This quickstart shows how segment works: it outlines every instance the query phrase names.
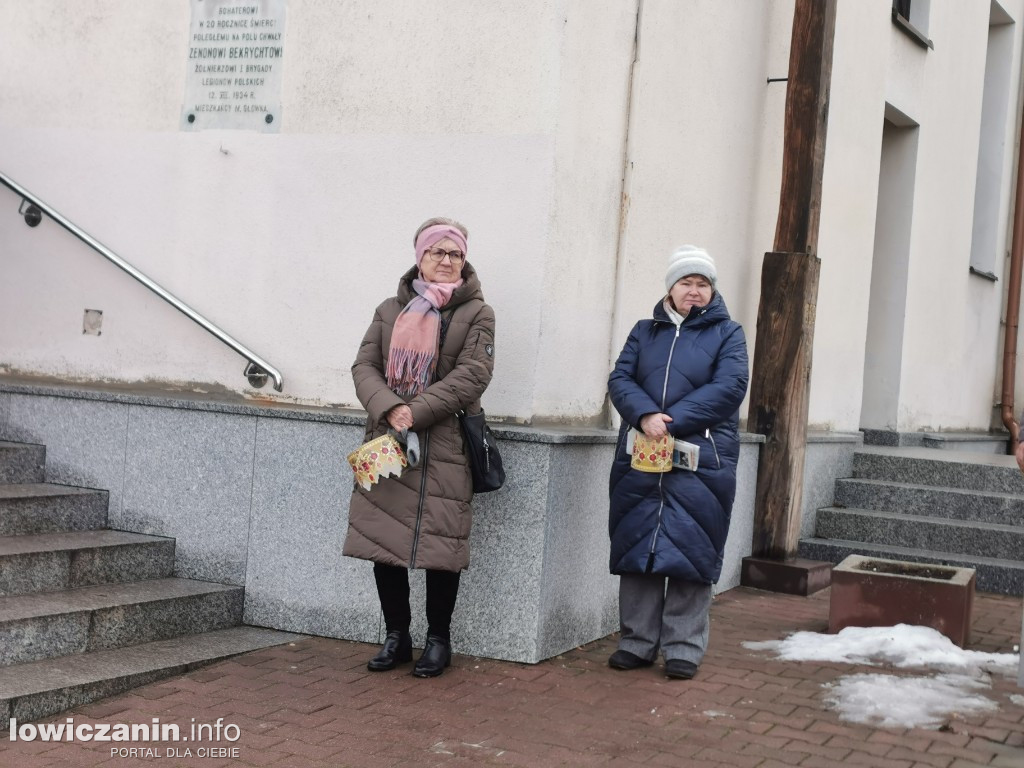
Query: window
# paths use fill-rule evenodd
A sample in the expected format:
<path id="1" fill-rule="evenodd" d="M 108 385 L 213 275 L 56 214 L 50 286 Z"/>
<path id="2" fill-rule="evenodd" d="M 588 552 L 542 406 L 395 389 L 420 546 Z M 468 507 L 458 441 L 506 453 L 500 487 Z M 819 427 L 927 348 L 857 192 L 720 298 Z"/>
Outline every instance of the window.
<path id="1" fill-rule="evenodd" d="M 1006 151 L 1007 141 L 1013 142 L 1011 131 L 1013 120 L 1010 109 L 1011 98 L 1016 95 L 1013 86 L 1013 54 L 1015 33 L 1013 19 L 995 2 L 991 3 L 982 110 L 981 115 L 975 193 L 970 272 L 981 277 L 995 280 L 1002 267 L 1002 256 L 1005 250 L 1005 227 L 1000 224 L 1006 220 L 1008 204 L 1003 199 L 1008 196 L 1006 174 Z"/>
<path id="2" fill-rule="evenodd" d="M 930 7 L 930 0 L 893 0 L 892 9 L 892 19 L 894 24 L 916 43 L 924 48 L 934 48 L 933 43 L 927 36 Z"/>

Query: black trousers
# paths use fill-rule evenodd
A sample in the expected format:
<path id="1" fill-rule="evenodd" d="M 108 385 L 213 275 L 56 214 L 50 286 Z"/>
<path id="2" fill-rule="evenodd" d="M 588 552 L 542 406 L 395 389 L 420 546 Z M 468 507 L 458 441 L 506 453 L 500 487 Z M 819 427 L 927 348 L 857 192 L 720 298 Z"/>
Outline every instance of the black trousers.
<path id="1" fill-rule="evenodd" d="M 411 623 L 411 612 L 409 600 L 410 590 L 407 568 L 374 563 L 374 576 L 387 631 L 408 631 Z M 428 633 L 450 641 L 450 625 L 456 602 L 461 572 L 440 571 L 427 569 L 426 574 L 426 614 L 428 622 Z"/>

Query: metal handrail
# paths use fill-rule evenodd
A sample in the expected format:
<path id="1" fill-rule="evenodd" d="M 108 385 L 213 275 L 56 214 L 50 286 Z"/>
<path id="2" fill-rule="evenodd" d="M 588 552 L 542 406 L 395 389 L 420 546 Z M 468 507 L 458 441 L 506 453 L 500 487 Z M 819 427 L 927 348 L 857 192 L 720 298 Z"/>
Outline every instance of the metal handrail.
<path id="1" fill-rule="evenodd" d="M 0 182 L 24 199 L 19 212 L 24 216 L 29 226 L 36 226 L 41 219 L 41 212 L 47 216 L 188 317 L 249 361 L 244 373 L 252 386 L 258 388 L 264 386 L 268 375 L 273 379 L 275 390 L 281 391 L 283 386 L 283 375 L 265 360 L 201 315 L 63 216 L 58 212 L 5 175 L 0 172 Z M 24 209 L 25 203 L 29 203 L 29 209 Z"/>

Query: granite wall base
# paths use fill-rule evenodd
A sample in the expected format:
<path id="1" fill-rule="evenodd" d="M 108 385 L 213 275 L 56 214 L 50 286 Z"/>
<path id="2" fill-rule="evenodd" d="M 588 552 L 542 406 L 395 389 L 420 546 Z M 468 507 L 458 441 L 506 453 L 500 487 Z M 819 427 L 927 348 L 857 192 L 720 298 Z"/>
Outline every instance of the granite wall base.
<path id="1" fill-rule="evenodd" d="M 341 556 L 353 479 L 344 457 L 362 441 L 362 414 L 332 410 L 271 407 L 55 388 L 12 387 L 0 391 L 0 438 L 46 444 L 48 481 L 108 489 L 111 493 L 109 524 L 113 528 L 173 537 L 177 540 L 175 575 L 245 586 L 244 622 L 290 631 L 371 642 L 382 640 L 383 628 L 370 564 Z M 611 431 L 501 427 L 496 430 L 509 476 L 504 489 L 475 497 L 470 569 L 464 573 L 453 626 L 453 646 L 459 653 L 533 663 L 618 630 L 617 578 L 608 574 L 607 481 L 616 436 Z M 742 558 L 750 553 L 758 436 L 745 435 L 740 458 L 738 488 L 719 592 L 739 585 Z M 422 643 L 425 634 L 423 572 L 411 573 L 415 641 Z"/>
<path id="2" fill-rule="evenodd" d="M 814 537 L 817 509 L 833 505 L 835 496 L 835 483 L 837 479 L 853 477 L 853 453 L 863 445 L 862 433 L 811 432 L 807 436 L 802 497 L 802 513 L 800 531 L 800 538 Z"/>

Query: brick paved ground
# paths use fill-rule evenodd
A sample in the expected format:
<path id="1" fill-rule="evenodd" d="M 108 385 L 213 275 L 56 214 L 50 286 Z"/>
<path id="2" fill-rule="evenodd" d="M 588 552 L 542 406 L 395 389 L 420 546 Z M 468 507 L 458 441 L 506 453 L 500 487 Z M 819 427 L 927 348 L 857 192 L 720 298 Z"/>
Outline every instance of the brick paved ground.
<path id="1" fill-rule="evenodd" d="M 629 672 L 613 671 L 605 664 L 615 638 L 606 638 L 534 666 L 457 656 L 447 674 L 435 680 L 413 679 L 407 666 L 389 673 L 369 674 L 364 664 L 376 649 L 365 644 L 315 638 L 250 654 L 78 709 L 49 721 L 145 723 L 154 717 L 178 724 L 186 736 L 189 723 L 223 721 L 239 725 L 238 758 L 168 759 L 166 743 L 153 744 L 159 757 L 111 758 L 110 745 L 9 742 L 6 733 L 0 736 L 0 765 L 20 768 L 78 766 L 285 766 L 289 767 L 478 766 L 632 765 L 767 768 L 854 765 L 882 768 L 968 768 L 972 766 L 1024 766 L 1024 707 L 1008 697 L 1024 694 L 1012 679 L 996 678 L 986 695 L 999 702 L 999 711 L 982 717 L 954 718 L 941 730 L 878 729 L 843 722 L 825 705 L 822 684 L 859 671 L 879 670 L 832 663 L 782 662 L 742 648 L 742 641 L 779 639 L 796 630 L 824 631 L 828 608 L 828 591 L 809 599 L 738 589 L 720 595 L 713 605 L 711 648 L 696 680 L 668 681 L 657 667 Z M 1021 600 L 983 595 L 975 603 L 973 649 L 1008 653 L 1019 641 Z"/>

